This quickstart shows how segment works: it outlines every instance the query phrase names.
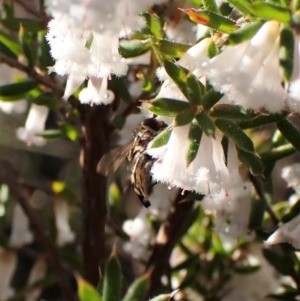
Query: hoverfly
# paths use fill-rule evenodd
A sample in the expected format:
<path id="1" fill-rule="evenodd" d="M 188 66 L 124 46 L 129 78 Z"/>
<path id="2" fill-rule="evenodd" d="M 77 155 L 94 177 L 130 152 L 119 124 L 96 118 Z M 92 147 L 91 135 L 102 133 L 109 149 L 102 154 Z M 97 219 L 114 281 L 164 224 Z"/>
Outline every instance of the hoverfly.
<path id="1" fill-rule="evenodd" d="M 147 146 L 161 131 L 167 127 L 165 123 L 154 118 L 147 118 L 140 125 L 137 133 L 135 136 L 133 141 L 126 145 L 114 148 L 103 156 L 97 164 L 97 172 L 105 176 L 116 171 L 119 167 L 126 157 L 131 164 L 131 182 L 134 191 L 144 206 L 149 208 L 150 204 L 148 197 L 148 192 L 151 185 L 151 179 L 150 170 L 155 160 L 155 159 L 146 153 Z"/>

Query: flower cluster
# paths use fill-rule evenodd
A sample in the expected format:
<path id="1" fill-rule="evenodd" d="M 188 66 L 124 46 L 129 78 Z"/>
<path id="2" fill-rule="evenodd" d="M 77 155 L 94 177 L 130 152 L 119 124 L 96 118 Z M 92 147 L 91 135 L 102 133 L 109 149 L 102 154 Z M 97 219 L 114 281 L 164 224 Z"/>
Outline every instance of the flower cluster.
<path id="1" fill-rule="evenodd" d="M 79 4 L 75 1 L 65 1 L 63 5 L 55 1 L 48 1 L 48 11 L 54 16 L 53 20 L 49 22 L 48 27 L 47 39 L 51 48 L 51 55 L 56 61 L 55 65 L 48 70 L 51 72 L 55 72 L 60 75 L 68 75 L 68 79 L 64 97 L 66 99 L 82 84 L 85 79 L 89 79 L 87 87 L 80 92 L 79 99 L 82 103 L 107 104 L 111 103 L 114 99 L 114 95 L 112 91 L 108 90 L 108 81 L 112 75 L 123 76 L 127 73 L 127 62 L 118 54 L 119 37 L 123 37 L 129 34 L 134 30 L 141 29 L 145 24 L 145 20 L 138 14 L 144 9 L 154 3 L 159 3 L 159 1 L 131 1 L 127 0 L 115 1 L 114 5 L 106 1 L 87 1 Z"/>

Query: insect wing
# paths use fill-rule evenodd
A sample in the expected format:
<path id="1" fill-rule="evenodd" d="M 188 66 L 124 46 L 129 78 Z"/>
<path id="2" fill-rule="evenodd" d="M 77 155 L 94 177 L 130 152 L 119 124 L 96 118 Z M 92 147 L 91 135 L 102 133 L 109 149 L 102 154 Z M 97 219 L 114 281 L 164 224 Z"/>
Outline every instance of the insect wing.
<path id="1" fill-rule="evenodd" d="M 135 141 L 133 141 L 128 144 L 124 146 L 117 147 L 111 150 L 105 154 L 103 156 L 100 160 L 97 165 L 97 169 L 96 169 L 98 173 L 105 176 L 116 171 L 122 163 L 133 146 L 134 142 Z"/>

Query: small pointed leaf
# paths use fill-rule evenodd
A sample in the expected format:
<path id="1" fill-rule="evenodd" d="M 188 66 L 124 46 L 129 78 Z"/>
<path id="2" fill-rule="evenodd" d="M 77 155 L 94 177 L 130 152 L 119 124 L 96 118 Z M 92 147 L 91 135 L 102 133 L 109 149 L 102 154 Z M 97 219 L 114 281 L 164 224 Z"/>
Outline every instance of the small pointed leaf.
<path id="1" fill-rule="evenodd" d="M 229 3 L 238 10 L 244 15 L 248 15 L 250 14 L 249 5 L 250 3 L 251 5 L 251 1 L 247 0 L 228 0 Z"/>
<path id="2" fill-rule="evenodd" d="M 122 40 L 124 41 L 120 41 L 119 48 L 119 52 L 122 57 L 127 58 L 135 57 L 143 54 L 150 50 L 151 46 L 151 44 L 149 40 L 144 41 L 142 40 Z"/>
<path id="3" fill-rule="evenodd" d="M 122 301 L 139 301 L 144 300 L 147 294 L 150 287 L 150 279 L 148 274 L 145 275 L 136 279 L 129 288 L 127 292 Z"/>
<path id="4" fill-rule="evenodd" d="M 229 119 L 240 120 L 252 120 L 256 115 L 252 110 L 248 110 L 240 106 L 227 104 L 216 104 L 212 109 L 209 114 L 210 117 Z"/>
<path id="5" fill-rule="evenodd" d="M 195 117 L 200 127 L 207 136 L 214 136 L 216 128 L 213 122 L 207 114 L 206 112 L 202 111 L 202 112 L 196 115 L 196 117 Z"/>
<path id="6" fill-rule="evenodd" d="M 102 300 L 96 289 L 90 284 L 81 278 L 79 278 L 77 279 L 78 287 L 78 293 L 80 301 L 102 301 Z"/>
<path id="7" fill-rule="evenodd" d="M 218 14 L 219 13 L 220 13 L 219 9 L 215 1 L 216 0 L 202 0 L 203 6 L 205 9 L 205 10 L 213 12 Z"/>
<path id="8" fill-rule="evenodd" d="M 2 43 L 8 48 L 17 56 L 21 54 L 22 52 L 22 48 L 20 44 L 16 41 L 14 40 L 5 33 L 1 31 L 0 32 L 0 42 Z"/>
<path id="9" fill-rule="evenodd" d="M 33 89 L 37 87 L 37 82 L 32 80 L 28 80 L 30 81 L 25 81 L 17 83 L 0 86 L 0 99 L 3 101 L 8 101 L 17 100 L 23 98 L 24 98 L 25 94 Z"/>
<path id="10" fill-rule="evenodd" d="M 156 45 L 162 54 L 178 58 L 182 57 L 183 54 L 187 52 L 187 51 L 191 46 L 192 45 L 178 43 L 166 40 L 161 40 L 157 42 Z"/>
<path id="11" fill-rule="evenodd" d="M 237 124 L 229 120 L 221 119 L 216 119 L 215 121 L 215 125 L 230 139 L 235 142 L 238 147 L 245 151 L 250 152 L 254 152 L 254 148 L 252 140 L 243 132 Z"/>
<path id="12" fill-rule="evenodd" d="M 112 76 L 111 81 L 109 82 L 111 82 L 115 92 L 116 91 L 117 91 L 119 96 L 120 96 L 123 101 L 128 104 L 129 103 L 131 102 L 131 96 L 128 90 L 128 88 L 124 81 L 124 78 L 119 77 L 115 76 Z"/>
<path id="13" fill-rule="evenodd" d="M 104 279 L 103 286 L 103 293 L 102 295 L 103 301 L 119 301 L 120 299 L 121 287 L 121 267 L 115 251 L 113 251 L 108 260 L 106 266 Z"/>
<path id="14" fill-rule="evenodd" d="M 188 167 L 192 161 L 196 158 L 200 144 L 202 135 L 202 131 L 198 124 L 196 120 L 195 121 L 191 123 L 189 131 L 188 138 L 186 145 L 186 152 L 185 159 Z"/>
<path id="15" fill-rule="evenodd" d="M 253 175 L 262 176 L 264 171 L 264 166 L 259 156 L 252 152 L 248 152 L 243 150 L 239 148 L 237 148 L 238 153 L 238 157 L 241 162 L 245 164 L 245 165 Z"/>
<path id="16" fill-rule="evenodd" d="M 151 141 L 148 147 L 151 148 L 156 148 L 161 147 L 167 144 L 168 142 L 173 129 L 173 127 L 171 126 L 169 126 L 156 136 L 152 142 Z"/>
<path id="17" fill-rule="evenodd" d="M 255 17 L 259 17 L 268 20 L 274 20 L 285 23 L 290 23 L 292 19 L 292 15 L 290 10 L 287 8 L 270 3 L 264 2 L 255 2 L 249 6 L 249 8 L 251 12 Z"/>
<path id="18" fill-rule="evenodd" d="M 218 14 L 209 11 L 203 10 L 197 10 L 193 8 L 189 8 L 187 9 L 182 9 L 190 18 L 193 21 L 199 24 L 201 24 L 224 33 L 231 33 L 235 31 L 237 27 L 235 23 L 229 19 Z"/>
<path id="19" fill-rule="evenodd" d="M 160 17 L 152 11 L 148 11 L 143 14 L 144 18 L 145 18 L 149 29 L 154 36 L 160 39 L 164 39 L 165 38 L 165 34 L 163 28 L 163 24 L 164 26 L 162 19 L 158 18 Z"/>
<path id="20" fill-rule="evenodd" d="M 205 94 L 202 98 L 202 105 L 203 107 L 206 111 L 213 107 L 223 96 L 223 94 L 219 92 L 212 90 L 211 90 Z"/>
<path id="21" fill-rule="evenodd" d="M 188 108 L 181 112 L 176 115 L 173 123 L 174 127 L 177 126 L 181 126 L 189 124 L 193 119 L 195 115 L 195 113 L 190 109 L 192 108 Z"/>
<path id="22" fill-rule="evenodd" d="M 293 125 L 287 120 L 285 119 L 278 122 L 277 123 L 277 127 L 278 129 L 287 140 L 294 146 L 296 150 L 300 152 L 300 132 L 296 129 L 294 125 Z"/>
<path id="23" fill-rule="evenodd" d="M 204 89 L 203 85 L 201 83 L 195 75 L 191 73 L 190 72 L 187 76 L 186 80 L 187 88 L 187 94 L 188 92 L 187 98 L 190 104 L 193 105 L 199 105 L 201 104 L 201 100 L 202 92 Z"/>
<path id="24" fill-rule="evenodd" d="M 253 37 L 261 27 L 263 23 L 261 22 L 252 22 L 254 23 L 247 24 L 234 32 L 231 34 L 226 42 L 227 45 L 234 45 L 247 41 Z"/>
<path id="25" fill-rule="evenodd" d="M 280 38 L 280 49 L 279 54 L 280 64 L 280 68 L 283 79 L 287 82 L 289 81 L 293 73 L 294 61 L 294 35 L 291 29 L 285 27 L 281 29 Z"/>
<path id="26" fill-rule="evenodd" d="M 190 107 L 189 103 L 184 101 L 166 98 L 161 98 L 153 101 L 152 102 L 150 106 L 148 108 L 149 111 L 157 115 L 165 116 L 174 117 L 180 112 Z"/>

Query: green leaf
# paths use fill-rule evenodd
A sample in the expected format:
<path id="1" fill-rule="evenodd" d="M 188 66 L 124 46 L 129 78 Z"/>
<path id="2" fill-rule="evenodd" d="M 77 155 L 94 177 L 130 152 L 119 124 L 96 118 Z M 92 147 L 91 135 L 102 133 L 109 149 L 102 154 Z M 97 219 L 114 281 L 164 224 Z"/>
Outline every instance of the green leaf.
<path id="1" fill-rule="evenodd" d="M 192 108 L 188 108 L 181 112 L 176 115 L 173 122 L 174 127 L 179 126 L 183 126 L 189 124 L 193 119 L 195 115 L 195 113 L 190 109 Z"/>
<path id="2" fill-rule="evenodd" d="M 80 135 L 78 129 L 72 125 L 67 123 L 62 123 L 64 124 L 60 124 L 60 127 L 63 132 L 63 133 L 66 137 L 72 141 L 77 141 L 79 139 Z"/>
<path id="3" fill-rule="evenodd" d="M 165 55 L 170 56 L 173 58 L 178 58 L 183 57 L 181 56 L 187 52 L 187 50 L 192 46 L 188 44 L 183 44 L 170 41 L 166 40 L 160 40 L 155 44 L 161 53 Z"/>
<path id="4" fill-rule="evenodd" d="M 155 100 L 151 102 L 151 104 L 148 108 L 149 111 L 157 115 L 165 116 L 174 117 L 180 112 L 186 109 L 190 108 L 190 107 L 189 103 L 184 101 L 166 98 L 161 98 Z"/>
<path id="5" fill-rule="evenodd" d="M 0 43 L 0 53 L 1 53 L 7 56 L 8 57 L 13 58 L 11 59 L 17 60 L 17 55 L 13 52 L 5 45 L 1 42 Z"/>
<path id="6" fill-rule="evenodd" d="M 216 104 L 209 113 L 210 118 L 211 117 L 238 120 L 252 120 L 256 115 L 252 110 L 248 110 L 243 107 L 235 105 L 225 104 Z"/>
<path id="7" fill-rule="evenodd" d="M 212 108 L 223 96 L 223 94 L 219 92 L 212 90 L 211 90 L 205 94 L 202 99 L 202 105 L 203 107 L 206 111 Z"/>
<path id="8" fill-rule="evenodd" d="M 25 97 L 26 93 L 37 87 L 37 82 L 32 80 L 28 80 L 30 81 L 26 81 L 12 84 L 6 85 L 0 87 L 0 99 L 3 101 L 10 101 L 17 100 L 21 99 Z"/>
<path id="9" fill-rule="evenodd" d="M 201 140 L 202 135 L 202 131 L 197 122 L 195 121 L 191 123 L 189 131 L 188 138 L 186 144 L 186 151 L 185 158 L 187 165 L 187 167 L 191 164 L 196 157 L 198 152 Z"/>
<path id="10" fill-rule="evenodd" d="M 47 129 L 49 130 L 45 130 L 36 134 L 36 136 L 42 137 L 48 139 L 55 139 L 63 137 L 63 134 L 61 129 Z"/>
<path id="11" fill-rule="evenodd" d="M 270 249 L 264 248 L 263 249 L 263 254 L 264 256 L 274 268 L 278 270 L 281 274 L 286 275 L 290 275 L 291 269 L 293 265 L 291 264 L 292 262 L 291 257 L 288 255 L 280 255 L 278 254 L 274 251 Z"/>
<path id="12" fill-rule="evenodd" d="M 229 34 L 235 31 L 237 27 L 235 23 L 229 19 L 227 18 L 212 12 L 204 10 L 197 10 L 193 8 L 190 8 L 186 9 L 182 9 L 190 18 L 193 21 L 199 24 L 201 24 L 224 33 L 229 33 Z"/>
<path id="13" fill-rule="evenodd" d="M 287 8 L 280 6 L 267 2 L 256 2 L 248 6 L 251 12 L 255 17 L 259 17 L 268 20 L 274 20 L 285 23 L 290 23 L 292 19 L 292 15 L 290 10 Z"/>
<path id="14" fill-rule="evenodd" d="M 20 18 L 4 18 L 6 19 L 2 19 L 1 22 L 5 27 L 11 30 L 18 32 L 21 26 L 27 31 L 33 32 L 37 32 L 43 29 L 43 26 L 41 21 L 36 20 L 32 19 Z"/>
<path id="15" fill-rule="evenodd" d="M 122 300 L 123 301 L 139 301 L 144 300 L 144 299 L 146 296 L 150 287 L 150 279 L 148 274 L 145 275 L 135 280 L 129 288 L 126 294 Z"/>
<path id="16" fill-rule="evenodd" d="M 118 94 L 124 102 L 128 104 L 129 103 L 131 102 L 131 97 L 127 86 L 124 81 L 124 78 L 116 77 L 118 76 L 113 75 L 110 82 L 111 82 L 115 92 L 116 90 Z"/>
<path id="17" fill-rule="evenodd" d="M 228 0 L 229 3 L 238 10 L 244 15 L 249 15 L 250 13 L 250 12 L 249 8 L 248 8 L 251 3 L 249 0 Z"/>
<path id="18" fill-rule="evenodd" d="M 169 127 L 165 129 L 155 137 L 149 145 L 148 148 L 157 148 L 163 146 L 167 144 L 171 135 L 173 128 L 174 127 L 170 126 Z"/>
<path id="19" fill-rule="evenodd" d="M 288 112 L 283 112 L 282 114 L 278 114 L 262 115 L 258 116 L 253 119 L 249 121 L 243 121 L 238 123 L 239 126 L 243 129 L 247 129 L 256 127 L 272 123 L 279 121 L 285 118 L 288 114 Z"/>
<path id="20" fill-rule="evenodd" d="M 165 34 L 163 28 L 164 24 L 162 19 L 160 19 L 158 15 L 156 15 L 153 11 L 149 11 L 144 13 L 143 14 L 143 15 L 145 18 L 149 29 L 154 36 L 160 39 L 164 39 L 165 38 Z"/>
<path id="21" fill-rule="evenodd" d="M 27 60 L 29 69 L 32 71 L 35 65 L 37 56 L 36 49 L 35 44 L 36 46 L 36 38 L 37 38 L 36 34 L 33 34 L 24 30 L 23 27 L 21 27 L 19 33 L 19 39 L 20 41 L 22 46 L 23 52 Z"/>
<path id="22" fill-rule="evenodd" d="M 261 27 L 263 23 L 261 22 L 252 22 L 254 23 L 247 24 L 237 30 L 231 34 L 230 35 L 226 42 L 226 45 L 235 45 L 249 40 L 254 36 Z"/>
<path id="23" fill-rule="evenodd" d="M 197 113 L 196 117 L 195 117 L 200 127 L 207 136 L 214 136 L 216 128 L 213 122 L 207 114 L 207 113 L 203 111 L 198 114 Z"/>
<path id="24" fill-rule="evenodd" d="M 83 278 L 79 278 L 77 279 L 78 287 L 78 294 L 80 301 L 102 301 L 102 300 L 96 289 L 90 284 L 82 279 Z"/>
<path id="25" fill-rule="evenodd" d="M 250 152 L 254 152 L 254 148 L 252 140 L 243 132 L 237 124 L 229 120 L 221 119 L 216 119 L 215 121 L 215 125 L 230 139 L 235 142 L 237 146 L 243 150 Z"/>
<path id="26" fill-rule="evenodd" d="M 280 65 L 280 69 L 283 79 L 287 82 L 289 81 L 293 73 L 294 59 L 294 36 L 292 30 L 286 27 L 281 28 L 280 39 L 280 49 L 279 53 Z"/>
<path id="27" fill-rule="evenodd" d="M 187 98 L 190 104 L 193 105 L 199 105 L 201 104 L 202 92 L 204 90 L 204 86 L 203 86 L 195 75 L 191 73 L 190 72 L 187 76 L 186 80 L 187 88 Z"/>
<path id="28" fill-rule="evenodd" d="M 22 48 L 20 44 L 16 41 L 14 40 L 5 33 L 1 31 L 0 32 L 0 42 L 8 48 L 12 52 L 17 56 L 21 54 L 22 54 Z"/>
<path id="29" fill-rule="evenodd" d="M 282 159 L 295 153 L 296 151 L 292 144 L 287 144 L 280 146 L 272 149 L 272 150 L 265 152 L 261 154 L 261 158 L 264 163 L 265 164 L 269 164 L 277 162 L 277 161 Z"/>
<path id="30" fill-rule="evenodd" d="M 243 274 L 250 274 L 254 272 L 257 272 L 260 268 L 260 266 L 258 265 L 255 265 L 251 266 L 238 266 L 234 267 L 234 271 L 237 273 L 245 275 Z"/>
<path id="31" fill-rule="evenodd" d="M 143 40 L 121 40 L 119 46 L 119 52 L 122 57 L 127 58 L 135 57 L 143 54 L 150 50 L 151 46 L 151 44 L 149 40 L 141 41 Z"/>
<path id="32" fill-rule="evenodd" d="M 103 301 L 119 301 L 120 299 L 121 285 L 121 269 L 119 261 L 115 252 L 114 250 L 107 261 L 103 285 Z"/>
<path id="33" fill-rule="evenodd" d="M 237 147 L 238 157 L 241 162 L 245 164 L 245 165 L 253 175 L 262 176 L 264 171 L 264 166 L 259 156 L 254 153 L 245 151 Z"/>
<path id="34" fill-rule="evenodd" d="M 43 93 L 38 95 L 38 96 L 31 98 L 30 97 L 30 101 L 38 105 L 43 105 L 48 107 L 53 110 L 57 110 L 58 109 L 60 104 L 61 104 L 61 99 L 58 99 L 57 95 L 53 93 L 50 93 L 46 92 L 48 93 Z"/>
<path id="35" fill-rule="evenodd" d="M 287 120 L 285 119 L 278 122 L 277 123 L 277 127 L 278 129 L 287 140 L 294 146 L 297 151 L 300 151 L 300 132 Z"/>
<path id="36" fill-rule="evenodd" d="M 155 90 L 155 84 L 151 78 L 147 75 L 142 73 L 138 73 L 137 76 L 137 78 L 141 79 L 143 82 L 143 86 L 142 90 L 146 92 L 151 92 Z"/>
<path id="37" fill-rule="evenodd" d="M 219 50 L 215 43 L 213 42 L 215 41 L 211 41 L 208 46 L 207 52 L 207 56 L 210 58 L 212 58 L 219 54 Z"/>
<path id="38" fill-rule="evenodd" d="M 180 90 L 183 94 L 184 96 L 188 98 L 189 94 L 192 91 L 188 91 L 187 82 L 187 77 L 190 73 L 189 70 L 186 69 L 178 65 L 165 60 L 164 62 L 164 66 L 167 73 L 175 83 Z"/>
<path id="39" fill-rule="evenodd" d="M 219 9 L 215 1 L 213 0 L 202 0 L 203 6 L 205 10 L 213 12 L 218 14 L 219 13 L 220 13 Z"/>

